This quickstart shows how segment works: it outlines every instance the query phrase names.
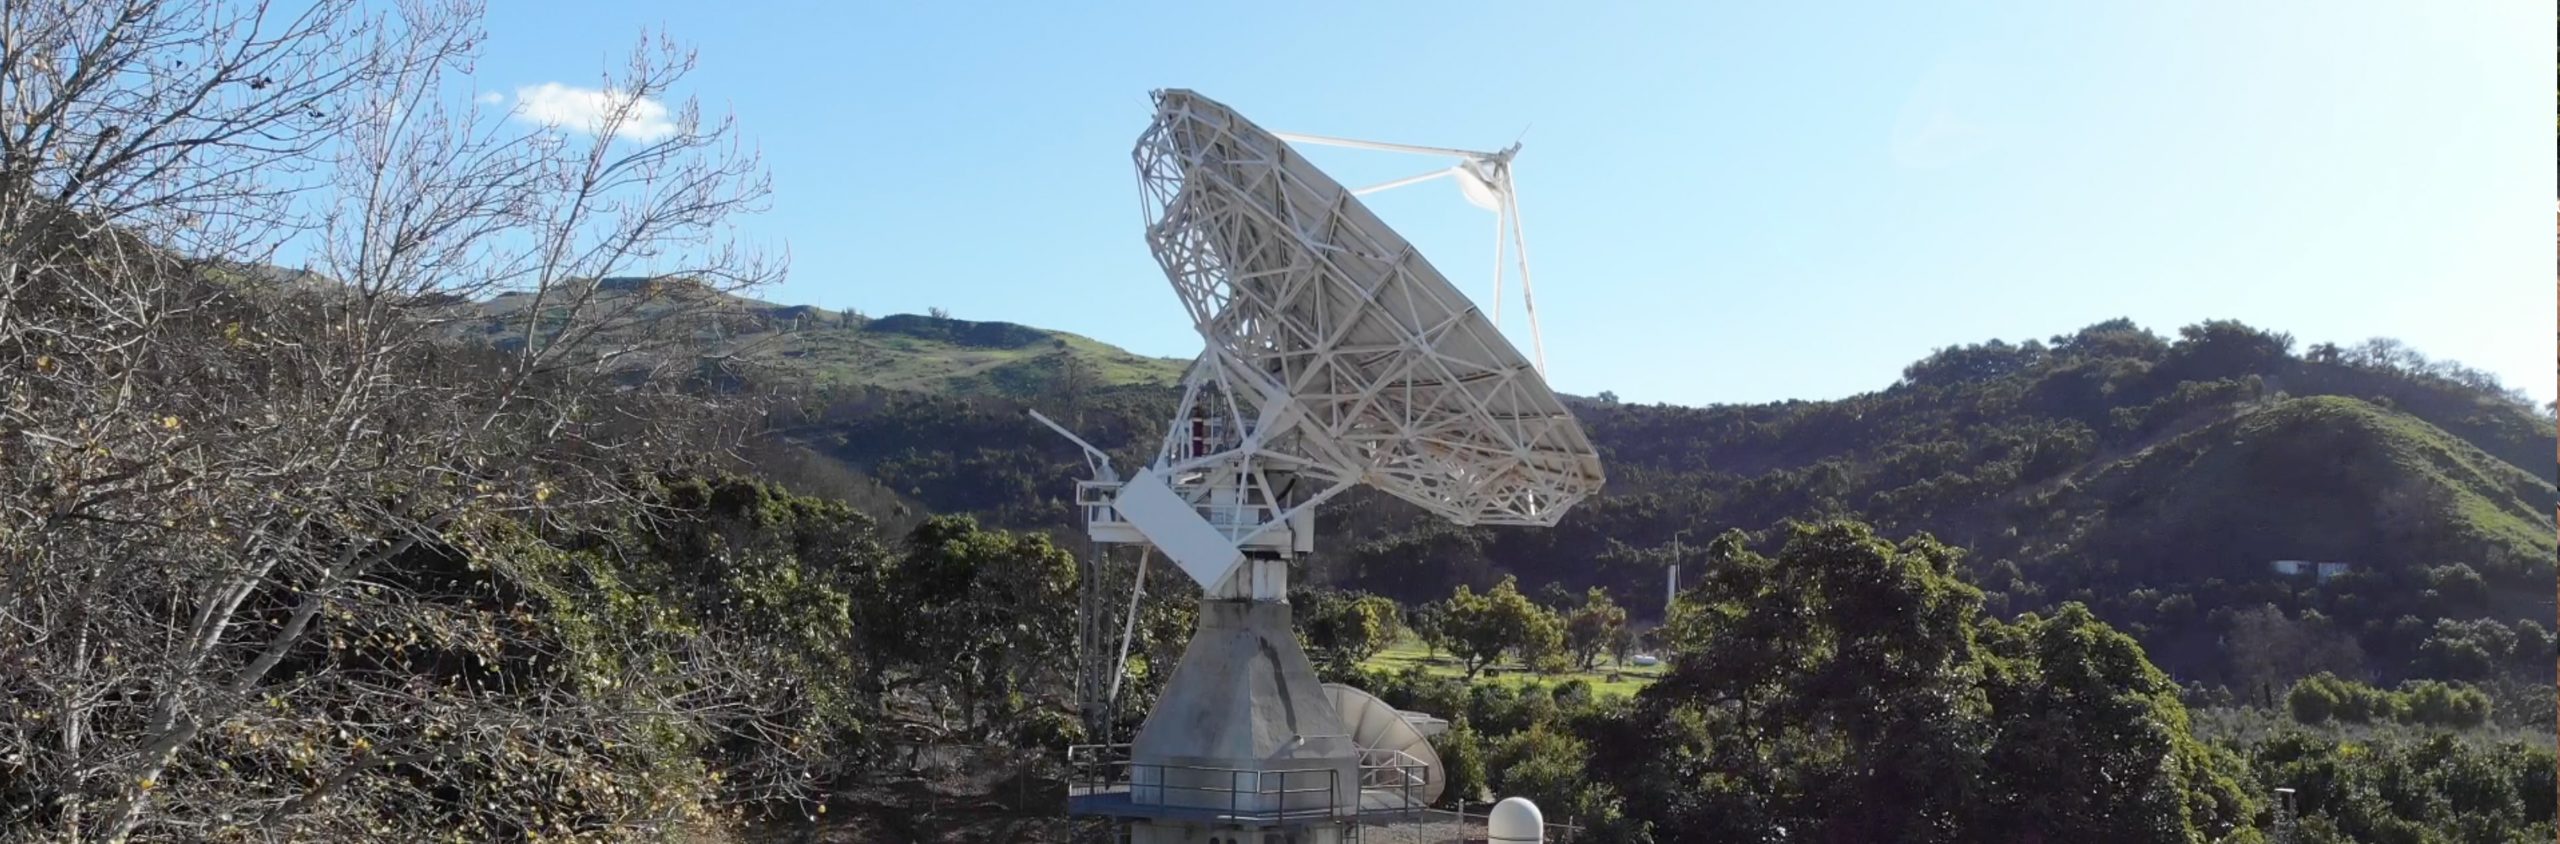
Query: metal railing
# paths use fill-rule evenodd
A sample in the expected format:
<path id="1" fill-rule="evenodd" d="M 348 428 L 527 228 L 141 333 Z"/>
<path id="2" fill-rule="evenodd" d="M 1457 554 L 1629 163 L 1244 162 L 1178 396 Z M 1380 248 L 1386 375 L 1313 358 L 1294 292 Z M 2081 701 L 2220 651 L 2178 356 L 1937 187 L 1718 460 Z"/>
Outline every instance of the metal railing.
<path id="1" fill-rule="evenodd" d="M 1073 745 L 1068 750 L 1068 797 L 1126 794 L 1131 806 L 1218 812 L 1227 818 L 1271 822 L 1302 820 L 1351 820 L 1364 813 L 1402 815 L 1423 810 L 1420 798 L 1429 781 L 1430 766 L 1402 750 L 1362 749 L 1355 770 L 1357 788 L 1345 795 L 1338 768 L 1310 768 L 1263 770 L 1187 764 L 1141 763 L 1130 758 L 1130 744 Z M 1394 806 L 1365 807 L 1362 793 L 1394 794 Z"/>
<path id="2" fill-rule="evenodd" d="M 1113 506 L 1113 502 L 1122 483 L 1118 481 L 1079 481 L 1076 488 L 1076 504 L 1084 509 L 1087 524 L 1106 523 L 1118 524 L 1125 523 Z"/>
<path id="3" fill-rule="evenodd" d="M 1430 766 L 1405 751 L 1382 748 L 1362 749 L 1359 767 L 1360 785 L 1363 790 L 1393 791 L 1406 798 L 1403 802 L 1408 806 L 1412 805 L 1412 794 L 1427 786 Z"/>
<path id="4" fill-rule="evenodd" d="M 1281 517 L 1282 510 L 1270 504 L 1239 502 L 1225 503 L 1198 503 L 1192 508 L 1222 534 L 1232 540 L 1247 536 L 1268 523 Z M 1082 509 L 1085 521 L 1089 525 L 1123 526 L 1127 524 L 1114 505 L 1117 493 L 1122 485 L 1120 481 L 1089 481 L 1077 482 L 1075 504 Z"/>
<path id="5" fill-rule="evenodd" d="M 1128 758 L 1129 744 L 1071 746 L 1068 751 L 1070 800 L 1080 796 L 1126 794 L 1132 807 L 1216 812 L 1221 818 L 1267 822 L 1332 819 L 1358 811 L 1357 799 L 1346 805 L 1341 801 L 1340 771 L 1328 768 L 1262 770 L 1203 765 L 1142 763 Z"/>

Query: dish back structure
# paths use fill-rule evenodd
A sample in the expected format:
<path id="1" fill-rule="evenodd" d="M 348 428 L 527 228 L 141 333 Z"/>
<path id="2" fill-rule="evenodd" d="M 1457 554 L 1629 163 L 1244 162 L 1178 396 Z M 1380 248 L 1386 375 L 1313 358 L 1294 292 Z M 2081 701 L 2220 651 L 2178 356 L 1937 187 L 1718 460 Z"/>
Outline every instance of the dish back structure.
<path id="1" fill-rule="evenodd" d="M 1605 476 L 1591 443 L 1533 365 L 1424 257 L 1342 186 L 1273 135 L 1222 105 L 1186 90 L 1158 92 L 1156 118 L 1135 150 L 1145 198 L 1148 243 L 1208 346 L 1201 362 L 1213 368 L 1225 394 L 1245 404 L 1265 437 L 1254 443 L 1255 458 L 1305 477 L 1324 489 L 1364 482 L 1456 523 L 1551 526 L 1574 503 L 1599 490 Z"/>

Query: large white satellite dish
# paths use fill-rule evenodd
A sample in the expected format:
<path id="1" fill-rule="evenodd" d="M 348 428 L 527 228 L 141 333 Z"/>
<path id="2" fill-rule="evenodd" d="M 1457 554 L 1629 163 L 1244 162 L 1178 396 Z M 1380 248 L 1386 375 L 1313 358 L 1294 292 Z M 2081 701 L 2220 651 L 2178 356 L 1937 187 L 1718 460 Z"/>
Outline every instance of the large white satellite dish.
<path id="1" fill-rule="evenodd" d="M 1313 551 L 1313 508 L 1354 485 L 1368 484 L 1458 524 L 1551 526 L 1606 480 L 1597 453 L 1541 373 L 1468 298 L 1358 199 L 1358 195 L 1449 175 L 1471 202 L 1497 211 L 1497 302 L 1505 243 L 1522 241 L 1509 164 L 1519 145 L 1496 154 L 1296 135 L 1294 140 L 1458 157 L 1450 168 L 1357 191 L 1346 189 L 1292 150 L 1289 141 L 1188 90 L 1157 91 L 1155 115 L 1134 151 L 1144 195 L 1146 241 L 1207 345 L 1185 378 L 1183 400 L 1154 460 L 1123 479 L 1105 454 L 1041 417 L 1088 452 L 1095 477 L 1077 488 L 1090 536 L 1099 544 L 1141 544 L 1140 590 L 1153 552 L 1160 552 L 1204 589 L 1198 628 L 1135 741 L 1126 748 L 1125 778 L 1070 795 L 1074 812 L 1144 819 L 1150 841 L 1217 841 L 1217 828 L 1271 829 L 1335 822 L 1380 807 L 1414 809 L 1439 792 L 1437 763 L 1410 717 L 1381 704 L 1346 722 L 1339 702 L 1367 696 L 1323 688 L 1289 627 L 1288 560 Z M 1092 666 L 1102 651 L 1097 566 L 1089 570 L 1082 645 Z M 1083 677 L 1089 725 L 1117 699 L 1119 671 L 1107 680 Z M 1126 660 L 1137 607 L 1133 593 L 1118 652 Z M 1518 251 L 1524 297 L 1529 283 L 1524 244 Z"/>
<path id="2" fill-rule="evenodd" d="M 1360 200 L 1273 135 L 1215 102 L 1187 90 L 1158 92 L 1157 116 L 1136 150 L 1149 219 L 1148 242 L 1208 345 L 1206 356 L 1237 400 L 1253 404 L 1266 434 L 1255 444 L 1271 462 L 1287 464 L 1323 485 L 1367 483 L 1460 524 L 1552 525 L 1568 507 L 1598 490 L 1605 478 L 1593 446 L 1538 372 L 1475 306 Z"/>

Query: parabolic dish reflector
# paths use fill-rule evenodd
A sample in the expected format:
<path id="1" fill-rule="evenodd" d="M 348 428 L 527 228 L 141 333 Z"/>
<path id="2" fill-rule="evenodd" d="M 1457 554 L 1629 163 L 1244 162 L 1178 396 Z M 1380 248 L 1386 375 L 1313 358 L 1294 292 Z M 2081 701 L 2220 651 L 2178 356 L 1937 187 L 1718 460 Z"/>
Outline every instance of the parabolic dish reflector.
<path id="1" fill-rule="evenodd" d="M 1240 400 L 1253 403 L 1267 437 L 1257 447 L 1303 474 L 1374 486 L 1460 524 L 1553 525 L 1571 505 L 1599 490 L 1605 478 L 1595 449 L 1540 373 L 1461 292 L 1348 190 L 1300 156 L 1283 141 L 1217 102 L 1183 89 L 1156 92 L 1157 115 L 1134 152 L 1145 194 L 1149 244 L 1207 343 L 1207 354 Z"/>

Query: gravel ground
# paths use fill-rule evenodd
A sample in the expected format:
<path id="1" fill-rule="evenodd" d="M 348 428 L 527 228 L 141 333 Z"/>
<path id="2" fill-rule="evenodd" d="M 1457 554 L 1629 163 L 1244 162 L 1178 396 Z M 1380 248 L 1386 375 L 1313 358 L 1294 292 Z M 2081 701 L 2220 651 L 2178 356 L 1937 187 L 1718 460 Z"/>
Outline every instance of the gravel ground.
<path id="1" fill-rule="evenodd" d="M 1463 823 L 1452 820 L 1433 820 L 1412 823 L 1369 827 L 1362 831 L 1362 844 L 1458 844 L 1484 841 L 1487 835 L 1482 822 L 1473 820 Z"/>

